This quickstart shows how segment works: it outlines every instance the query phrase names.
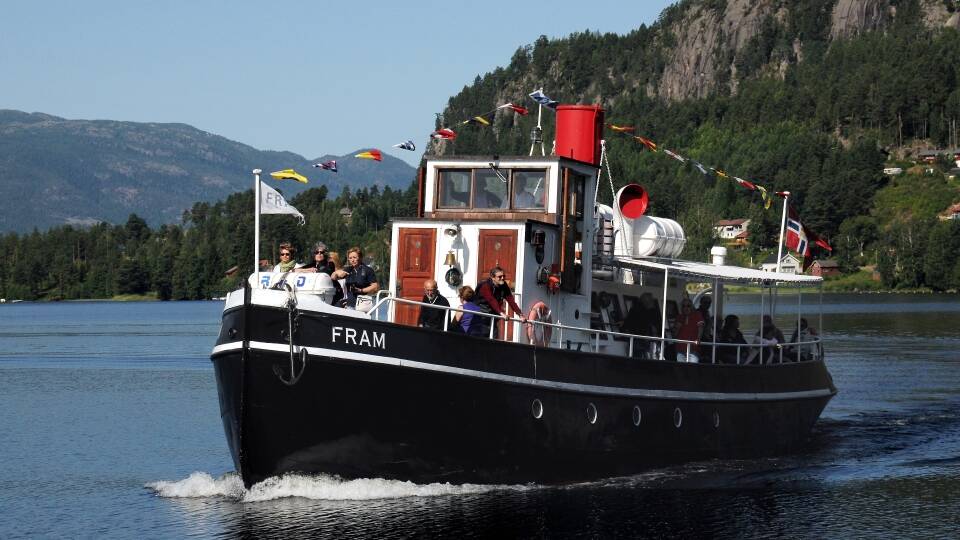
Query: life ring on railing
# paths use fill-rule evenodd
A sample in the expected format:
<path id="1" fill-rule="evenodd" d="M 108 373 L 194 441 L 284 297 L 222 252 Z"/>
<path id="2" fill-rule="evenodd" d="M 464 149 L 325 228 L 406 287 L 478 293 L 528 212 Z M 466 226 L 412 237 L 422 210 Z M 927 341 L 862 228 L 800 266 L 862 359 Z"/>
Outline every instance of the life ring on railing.
<path id="1" fill-rule="evenodd" d="M 528 324 L 526 331 L 529 343 L 536 346 L 546 346 L 550 341 L 552 334 L 552 327 L 539 324 Z M 527 317 L 528 321 L 552 324 L 551 311 L 547 305 L 541 301 L 537 301 L 532 307 Z"/>

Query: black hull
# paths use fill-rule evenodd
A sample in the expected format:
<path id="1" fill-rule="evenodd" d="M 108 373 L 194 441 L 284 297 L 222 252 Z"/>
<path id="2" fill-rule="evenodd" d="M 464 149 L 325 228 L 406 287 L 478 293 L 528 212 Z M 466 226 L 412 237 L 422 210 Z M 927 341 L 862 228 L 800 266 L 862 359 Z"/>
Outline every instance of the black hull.
<path id="1" fill-rule="evenodd" d="M 244 308 L 225 311 L 220 340 L 213 356 L 226 435 L 236 467 L 247 486 L 272 476 L 290 472 L 336 474 L 346 478 L 377 477 L 427 482 L 439 481 L 491 483 L 563 482 L 634 473 L 657 465 L 716 457 L 734 458 L 790 452 L 801 446 L 835 390 L 823 362 L 762 366 L 721 366 L 638 360 L 504 343 L 327 314 L 301 312 L 294 342 L 312 351 L 303 369 L 298 356 L 294 366 L 301 378 L 290 386 L 290 358 L 283 332 L 287 325 L 287 311 L 252 305 L 244 326 Z M 366 345 L 357 336 L 351 344 L 336 327 L 369 332 Z M 248 328 L 249 349 L 235 339 Z M 543 406 L 541 418 L 534 417 L 535 399 Z M 373 332 L 382 333 L 383 342 L 374 341 Z"/>

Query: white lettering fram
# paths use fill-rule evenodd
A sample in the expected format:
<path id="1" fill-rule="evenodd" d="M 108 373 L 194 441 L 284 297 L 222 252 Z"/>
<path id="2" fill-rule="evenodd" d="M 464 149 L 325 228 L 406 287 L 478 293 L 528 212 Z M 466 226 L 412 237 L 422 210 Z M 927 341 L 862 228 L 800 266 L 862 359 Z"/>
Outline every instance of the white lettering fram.
<path id="1" fill-rule="evenodd" d="M 348 327 L 333 326 L 331 330 L 331 341 L 334 343 L 339 343 L 386 349 L 386 334 L 382 332 L 359 330 Z"/>

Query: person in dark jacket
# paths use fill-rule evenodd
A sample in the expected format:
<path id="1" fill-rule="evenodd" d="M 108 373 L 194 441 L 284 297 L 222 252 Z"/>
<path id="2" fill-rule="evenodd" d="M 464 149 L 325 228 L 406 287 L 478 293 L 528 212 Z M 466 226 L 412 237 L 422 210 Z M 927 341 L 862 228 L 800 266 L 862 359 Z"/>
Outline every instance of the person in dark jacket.
<path id="1" fill-rule="evenodd" d="M 745 339 L 739 328 L 740 322 L 738 316 L 732 314 L 725 316 L 723 326 L 719 333 L 718 342 L 733 345 L 748 345 Z M 739 364 L 741 359 L 747 355 L 747 347 L 740 348 L 739 355 L 737 346 L 722 346 L 717 348 L 716 355 L 718 363 L 731 364 Z"/>
<path id="2" fill-rule="evenodd" d="M 506 281 L 505 272 L 500 266 L 491 269 L 489 278 L 480 282 L 476 289 L 476 303 L 484 312 L 501 315 L 505 313 L 507 305 L 512 308 L 515 314 L 519 316 L 525 324 L 526 318 L 520 307 L 515 302 L 512 291 Z M 496 327 L 494 333 L 494 338 L 498 337 Z M 490 321 L 485 321 L 487 325 Z"/>
<path id="3" fill-rule="evenodd" d="M 363 255 L 360 247 L 352 247 L 347 252 L 348 266 L 334 272 L 332 277 L 336 279 L 344 279 L 347 296 L 346 303 L 347 307 L 355 308 L 358 295 L 373 295 L 380 289 L 374 270 L 361 262 Z"/>
<path id="4" fill-rule="evenodd" d="M 444 320 L 447 315 L 447 310 L 424 306 L 420 306 L 420 311 L 418 319 L 417 326 L 425 328 L 440 330 L 444 330 Z M 422 303 L 445 307 L 450 307 L 449 303 L 445 297 L 438 294 L 438 288 L 437 283 L 434 279 L 425 280 L 424 287 L 424 295 L 421 301 Z"/>
<path id="5" fill-rule="evenodd" d="M 662 314 L 656 301 L 650 293 L 643 293 L 638 300 L 634 302 L 621 324 L 620 331 L 629 334 L 659 338 Z M 659 341 L 647 340 L 634 340 L 634 356 L 642 358 L 657 358 L 656 347 L 653 345 Z"/>

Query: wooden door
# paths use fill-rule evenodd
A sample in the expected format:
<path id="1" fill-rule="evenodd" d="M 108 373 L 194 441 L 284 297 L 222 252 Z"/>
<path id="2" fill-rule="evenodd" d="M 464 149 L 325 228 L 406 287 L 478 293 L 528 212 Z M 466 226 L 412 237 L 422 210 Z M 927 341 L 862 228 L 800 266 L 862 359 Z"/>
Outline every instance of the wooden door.
<path id="1" fill-rule="evenodd" d="M 400 228 L 399 233 L 399 239 L 397 267 L 397 288 L 396 293 L 398 297 L 419 302 L 423 297 L 423 285 L 425 280 L 434 278 L 435 245 L 436 231 L 432 229 L 410 228 Z M 395 313 L 395 321 L 401 324 L 416 325 L 419 314 L 420 306 L 397 303 Z"/>
<path id="2" fill-rule="evenodd" d="M 507 282 L 511 285 L 511 291 L 516 284 L 517 241 L 519 237 L 516 230 L 490 230 L 480 229 L 479 234 L 479 263 L 476 284 L 489 277 L 489 271 L 496 266 L 503 268 Z M 508 325 L 506 337 L 512 339 L 512 325 Z M 498 335 L 504 336 L 502 320 Z M 512 310 L 507 306 L 507 314 L 513 316 Z"/>

